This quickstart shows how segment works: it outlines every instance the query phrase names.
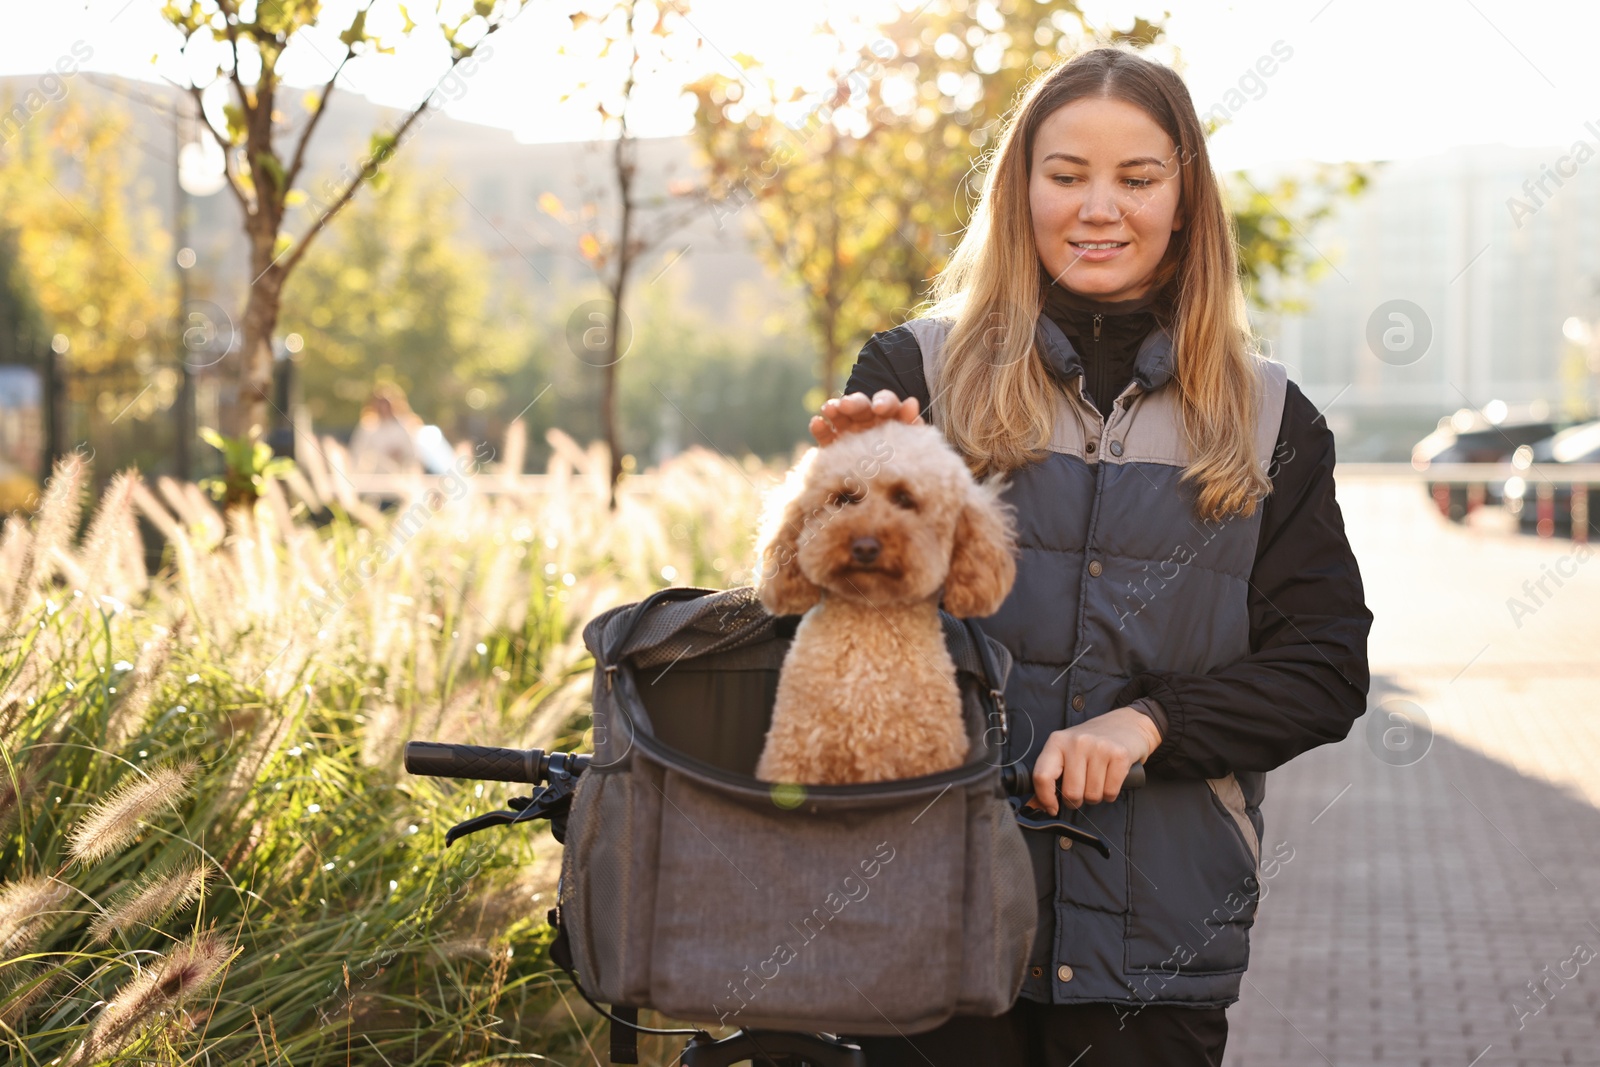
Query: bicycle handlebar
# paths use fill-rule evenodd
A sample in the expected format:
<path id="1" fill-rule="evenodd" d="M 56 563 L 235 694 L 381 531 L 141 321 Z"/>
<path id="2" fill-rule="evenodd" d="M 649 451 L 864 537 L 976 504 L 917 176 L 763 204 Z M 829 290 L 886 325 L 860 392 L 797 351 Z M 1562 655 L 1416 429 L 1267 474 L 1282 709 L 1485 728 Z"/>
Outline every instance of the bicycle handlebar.
<path id="1" fill-rule="evenodd" d="M 1008 796 L 1026 798 L 1033 796 L 1035 791 L 1030 768 L 1022 763 L 1008 765 L 1002 769 L 1002 782 Z M 1137 762 L 1131 765 L 1122 785 L 1121 789 L 1135 789 L 1144 787 L 1148 780 L 1143 762 Z"/>
<path id="2" fill-rule="evenodd" d="M 438 777 L 540 784 L 547 780 L 552 758 L 564 759 L 568 773 L 579 774 L 589 765 L 589 754 L 575 754 L 422 741 L 408 741 L 404 748 L 404 768 L 411 774 Z M 1030 769 L 1024 764 L 1012 764 L 1002 768 L 1003 787 L 1009 796 L 1028 797 L 1034 792 Z M 1121 788 L 1134 789 L 1143 787 L 1147 780 L 1143 763 L 1133 763 Z"/>
<path id="3" fill-rule="evenodd" d="M 581 773 L 591 758 L 586 754 L 549 753 L 538 749 L 515 749 L 409 740 L 404 747 L 404 768 L 411 774 L 438 777 L 540 784 L 547 780 L 553 758 L 559 758 L 569 773 Z"/>

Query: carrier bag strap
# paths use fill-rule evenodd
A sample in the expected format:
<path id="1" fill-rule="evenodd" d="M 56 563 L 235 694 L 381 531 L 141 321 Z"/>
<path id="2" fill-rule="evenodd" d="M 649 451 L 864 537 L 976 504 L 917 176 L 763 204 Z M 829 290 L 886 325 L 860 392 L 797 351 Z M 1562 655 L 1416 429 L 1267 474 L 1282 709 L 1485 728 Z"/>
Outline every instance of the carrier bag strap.
<path id="1" fill-rule="evenodd" d="M 638 1025 L 638 1008 L 613 1004 L 610 1011 L 597 1003 L 583 988 L 577 976 L 567 928 L 562 919 L 562 910 L 559 905 L 547 911 L 547 921 L 556 934 L 548 949 L 549 958 L 558 966 L 571 982 L 572 987 L 593 1009 L 610 1022 L 611 1061 L 618 1064 L 637 1064 L 637 1035 L 641 1033 L 668 1036 L 687 1036 L 709 1040 L 709 1035 L 699 1029 L 645 1027 Z M 631 1053 L 632 1058 L 618 1058 Z"/>
<path id="2" fill-rule="evenodd" d="M 1009 717 L 1004 698 L 1004 687 L 1008 671 L 1000 665 L 988 638 L 972 618 L 964 618 L 962 624 L 973 646 L 983 673 L 983 678 L 1000 719 L 1001 741 L 1002 747 L 1009 742 Z"/>
<path id="3" fill-rule="evenodd" d="M 639 1061 L 637 1031 L 638 1008 L 612 1005 L 611 1012 L 623 1025 L 612 1022 L 609 1027 L 610 1063 L 620 1065 L 636 1065 Z"/>

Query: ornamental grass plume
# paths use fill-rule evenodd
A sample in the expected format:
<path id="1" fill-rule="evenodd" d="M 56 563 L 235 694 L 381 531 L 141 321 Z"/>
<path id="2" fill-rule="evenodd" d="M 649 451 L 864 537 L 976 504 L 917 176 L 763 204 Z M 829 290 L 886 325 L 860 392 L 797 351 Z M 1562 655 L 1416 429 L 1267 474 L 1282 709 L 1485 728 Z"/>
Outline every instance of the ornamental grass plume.
<path id="1" fill-rule="evenodd" d="M 0 603 L 9 604 L 31 541 L 30 532 L 22 521 L 13 520 L 5 523 L 0 535 Z"/>
<path id="2" fill-rule="evenodd" d="M 122 783 L 103 801 L 95 805 L 75 825 L 69 835 L 69 853 L 73 859 L 92 864 L 118 851 L 136 838 L 144 820 L 161 811 L 174 809 L 186 795 L 198 765 L 192 760 L 180 764 L 155 767 Z"/>
<path id="3" fill-rule="evenodd" d="M 15 967 L 16 973 L 6 982 L 0 985 L 0 1027 L 15 1027 L 38 1001 L 52 991 L 62 978 L 61 972 L 50 973 L 48 966 Z"/>
<path id="4" fill-rule="evenodd" d="M 108 592 L 122 600 L 128 600 L 149 586 L 143 556 L 143 547 L 135 518 L 134 493 L 140 482 L 137 473 L 124 470 L 114 475 L 103 495 L 84 536 L 79 557 L 85 572 L 84 589 L 93 593 Z"/>
<path id="5" fill-rule="evenodd" d="M 199 862 L 189 862 L 169 871 L 147 874 L 108 911 L 101 915 L 91 926 L 91 936 L 98 941 L 109 941 L 113 933 L 124 932 L 137 927 L 149 927 L 202 898 L 212 873 L 210 866 Z"/>
<path id="6" fill-rule="evenodd" d="M 107 746 L 114 750 L 120 748 L 141 726 L 162 674 L 175 647 L 181 646 L 186 619 L 180 606 L 175 611 L 171 626 L 158 628 L 160 632 L 145 644 L 136 662 L 132 675 L 124 681 L 124 693 L 110 714 L 105 731 Z"/>
<path id="7" fill-rule="evenodd" d="M 70 892 L 67 885 L 51 877 L 32 877 L 0 886 L 0 961 L 23 955 L 54 920 L 57 907 Z"/>
<path id="8" fill-rule="evenodd" d="M 97 1062 L 114 1054 L 133 1040 L 147 1024 L 157 1021 L 160 1015 L 174 1010 L 209 986 L 221 971 L 241 950 L 232 949 L 214 934 L 204 934 L 192 941 L 181 944 L 123 986 L 107 1003 L 81 1044 L 65 1062 L 66 1067 Z"/>
<path id="9" fill-rule="evenodd" d="M 22 813 L 43 774 L 45 764 L 49 762 L 50 750 L 48 746 L 40 746 L 34 749 L 26 764 L 13 756 L 9 763 L 0 761 L 0 835 L 4 835 L 13 823 Z M 5 712 L 0 712 L 0 731 L 5 726 L 7 717 Z"/>
<path id="10" fill-rule="evenodd" d="M 52 575 L 56 566 L 57 550 L 68 543 L 76 529 L 82 506 L 81 492 L 85 467 L 83 462 L 75 453 L 58 458 L 45 490 L 42 503 L 31 532 L 31 537 L 21 559 L 8 610 L 8 619 L 17 620 L 34 590 Z"/>

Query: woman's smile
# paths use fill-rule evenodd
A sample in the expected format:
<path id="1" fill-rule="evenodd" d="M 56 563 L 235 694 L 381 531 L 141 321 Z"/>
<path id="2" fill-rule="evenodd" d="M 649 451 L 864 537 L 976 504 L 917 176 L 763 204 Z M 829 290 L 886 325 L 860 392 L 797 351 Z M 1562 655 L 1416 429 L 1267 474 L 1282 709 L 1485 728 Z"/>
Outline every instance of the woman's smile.
<path id="1" fill-rule="evenodd" d="M 1094 262 L 1110 260 L 1120 253 L 1130 243 L 1125 241 L 1082 242 L 1074 241 L 1069 243 L 1080 252 L 1079 259 Z"/>

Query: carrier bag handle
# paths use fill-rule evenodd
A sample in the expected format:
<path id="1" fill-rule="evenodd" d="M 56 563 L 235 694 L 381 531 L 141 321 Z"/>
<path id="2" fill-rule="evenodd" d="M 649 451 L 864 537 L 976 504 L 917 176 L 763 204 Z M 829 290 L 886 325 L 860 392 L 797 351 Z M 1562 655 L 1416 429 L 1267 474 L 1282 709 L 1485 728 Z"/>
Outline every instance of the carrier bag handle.
<path id="1" fill-rule="evenodd" d="M 616 671 L 621 652 L 626 646 L 647 611 L 663 602 L 687 601 L 714 594 L 717 590 L 694 587 L 682 587 L 670 586 L 656 591 L 633 605 L 620 632 L 615 640 L 606 642 L 604 653 L 605 662 L 601 664 L 608 678 Z"/>

